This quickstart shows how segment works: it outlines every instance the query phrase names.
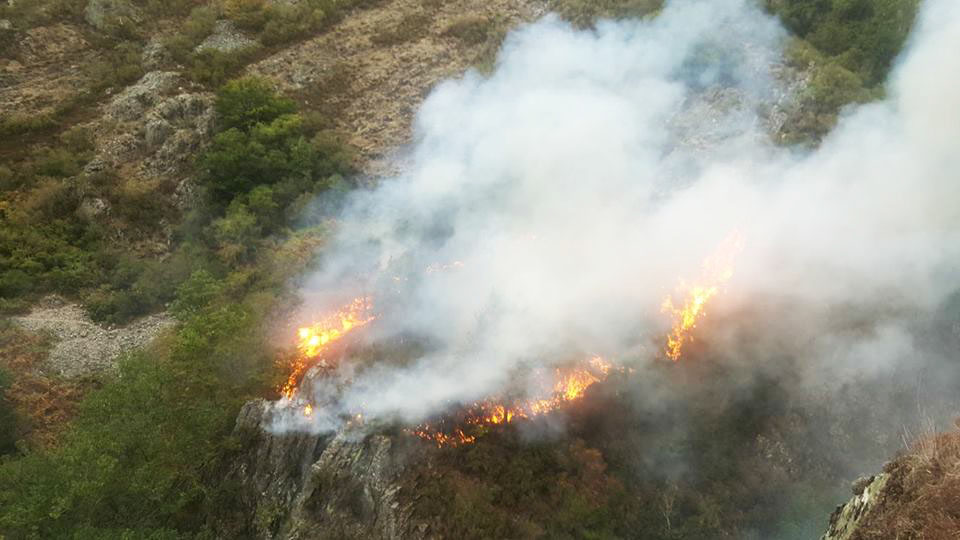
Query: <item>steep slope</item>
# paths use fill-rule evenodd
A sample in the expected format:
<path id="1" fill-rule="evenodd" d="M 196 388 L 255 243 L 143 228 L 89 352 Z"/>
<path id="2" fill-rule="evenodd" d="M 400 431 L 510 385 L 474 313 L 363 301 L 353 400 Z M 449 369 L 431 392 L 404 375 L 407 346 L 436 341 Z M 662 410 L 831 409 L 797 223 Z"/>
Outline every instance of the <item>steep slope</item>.
<path id="1" fill-rule="evenodd" d="M 397 440 L 389 435 L 346 431 L 335 434 L 320 435 L 305 433 L 272 434 L 267 431 L 270 427 L 271 406 L 262 400 L 246 403 L 238 418 L 234 434 L 242 443 L 242 448 L 226 475 L 226 481 L 235 485 L 240 493 L 234 511 L 240 520 L 221 523 L 220 527 L 228 536 L 238 534 L 267 539 L 330 538 L 423 538 L 426 525 L 413 521 L 410 505 L 399 499 L 402 460 L 396 449 Z"/>
<path id="2" fill-rule="evenodd" d="M 269 77 L 307 106 L 314 107 L 333 118 L 337 130 L 348 135 L 349 143 L 358 149 L 364 170 L 373 175 L 388 172 L 395 164 L 396 150 L 409 142 L 414 111 L 431 87 L 444 79 L 461 75 L 468 67 L 492 60 L 506 29 L 520 22 L 531 20 L 545 11 L 545 3 L 534 0 L 459 0 L 447 2 L 420 0 L 388 0 L 370 8 L 354 12 L 324 34 L 279 52 L 249 67 L 248 72 Z"/>
<path id="3" fill-rule="evenodd" d="M 879 540 L 893 538 L 906 540 L 913 539 L 938 540 L 956 539 L 960 533 L 960 431 L 922 437 L 910 449 L 884 467 L 884 472 L 859 482 L 854 487 L 855 495 L 849 502 L 837 508 L 831 517 L 828 530 L 820 540 Z"/>

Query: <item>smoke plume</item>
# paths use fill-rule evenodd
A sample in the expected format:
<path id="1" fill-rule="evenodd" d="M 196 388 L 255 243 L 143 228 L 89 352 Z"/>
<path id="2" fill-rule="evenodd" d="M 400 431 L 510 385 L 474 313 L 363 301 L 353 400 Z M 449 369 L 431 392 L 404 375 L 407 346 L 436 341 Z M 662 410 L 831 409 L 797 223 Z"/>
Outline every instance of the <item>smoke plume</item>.
<path id="1" fill-rule="evenodd" d="M 770 139 L 804 83 L 782 60 L 787 35 L 776 20 L 747 0 L 674 0 L 656 18 L 599 23 L 595 30 L 577 30 L 550 15 L 508 35 L 491 76 L 471 72 L 436 86 L 417 113 L 409 169 L 353 196 L 340 216 L 336 236 L 322 254 L 321 270 L 309 279 L 310 309 L 320 310 L 352 295 L 371 294 L 378 317 L 364 336 L 372 342 L 416 341 L 423 347 L 404 364 L 382 362 L 349 375 L 350 385 L 316 382 L 313 392 L 340 394 L 324 427 L 335 429 L 337 414 L 362 410 L 367 417 L 419 422 L 427 416 L 521 385 L 525 369 L 553 366 L 597 354 L 641 370 L 659 357 L 670 322 L 659 310 L 662 300 L 682 278 L 695 278 L 704 257 L 734 230 L 745 240 L 732 278 L 710 309 L 711 344 L 715 353 L 747 364 L 775 357 L 792 357 L 802 385 L 820 386 L 889 373 L 924 358 L 949 354 L 926 346 L 917 325 L 934 316 L 957 287 L 960 237 L 960 2 L 931 0 L 924 6 L 912 38 L 891 77 L 884 100 L 846 110 L 837 128 L 814 150 L 778 147 Z"/>

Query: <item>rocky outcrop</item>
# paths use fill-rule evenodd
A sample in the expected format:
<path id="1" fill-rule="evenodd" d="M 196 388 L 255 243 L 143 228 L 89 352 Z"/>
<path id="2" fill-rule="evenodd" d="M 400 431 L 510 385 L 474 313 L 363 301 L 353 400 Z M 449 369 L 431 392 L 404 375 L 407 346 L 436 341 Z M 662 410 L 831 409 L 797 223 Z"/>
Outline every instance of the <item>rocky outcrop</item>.
<path id="1" fill-rule="evenodd" d="M 127 0 L 89 0 L 84 11 L 84 17 L 87 22 L 99 30 L 104 31 L 110 31 L 119 27 L 136 25 L 144 20 L 143 14 L 134 4 Z"/>
<path id="2" fill-rule="evenodd" d="M 175 72 L 154 71 L 146 73 L 141 79 L 112 98 L 105 111 L 111 118 L 121 121 L 130 121 L 141 117 L 145 110 L 152 106 L 165 94 L 178 86 L 179 74 Z"/>
<path id="3" fill-rule="evenodd" d="M 136 83 L 125 89 L 104 106 L 105 120 L 94 131 L 100 133 L 96 155 L 84 168 L 87 173 L 124 167 L 145 179 L 163 176 L 174 177 L 179 175 L 184 165 L 190 161 L 210 138 L 214 125 L 213 93 L 201 91 L 186 91 L 190 87 L 177 72 L 155 71 L 146 74 Z"/>
<path id="4" fill-rule="evenodd" d="M 222 52 L 231 52 L 254 48 L 259 46 L 258 42 L 246 36 L 231 22 L 231 21 L 223 19 L 216 21 L 212 34 L 199 44 L 195 49 L 198 52 L 205 50 L 216 50 Z"/>
<path id="5" fill-rule="evenodd" d="M 845 504 L 838 507 L 831 516 L 828 531 L 822 536 L 820 540 L 849 540 L 857 531 L 860 525 L 868 520 L 873 510 L 878 507 L 890 478 L 890 474 L 882 473 L 871 477 L 859 479 L 853 486 L 854 497 Z"/>
<path id="6" fill-rule="evenodd" d="M 935 540 L 960 538 L 960 431 L 937 433 L 931 425 L 928 432 L 919 438 L 895 459 L 884 466 L 883 473 L 854 483 L 854 498 L 833 513 L 828 531 L 820 540 L 857 540 L 922 539 Z M 960 419 L 955 424 L 960 428 Z"/>
<path id="7" fill-rule="evenodd" d="M 401 501 L 399 477 L 402 465 L 393 437 L 347 429 L 334 434 L 315 434 L 304 432 L 270 433 L 269 428 L 274 408 L 269 402 L 258 400 L 246 404 L 237 418 L 235 436 L 243 442 L 243 449 L 227 473 L 227 480 L 239 488 L 241 505 L 249 521 L 242 529 L 257 538 L 270 539 L 361 538 L 388 539 L 425 537 L 426 525 L 413 522 L 410 505 Z"/>

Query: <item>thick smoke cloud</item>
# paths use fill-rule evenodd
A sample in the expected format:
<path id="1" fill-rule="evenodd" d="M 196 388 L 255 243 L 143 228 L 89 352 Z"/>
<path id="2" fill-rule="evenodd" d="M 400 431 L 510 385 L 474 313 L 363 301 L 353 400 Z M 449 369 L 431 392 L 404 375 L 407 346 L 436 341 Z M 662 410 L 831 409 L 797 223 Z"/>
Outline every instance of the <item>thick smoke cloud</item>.
<path id="1" fill-rule="evenodd" d="M 410 338 L 426 344 L 423 354 L 403 367 L 386 364 L 359 372 L 349 385 L 338 387 L 338 405 L 327 414 L 363 410 L 369 416 L 413 420 L 517 386 L 523 369 L 555 365 L 597 353 L 641 368 L 658 357 L 669 322 L 658 307 L 680 278 L 696 278 L 702 258 L 735 229 L 746 243 L 726 292 L 711 305 L 709 325 L 723 326 L 711 343 L 731 356 L 798 358 L 803 382 L 815 385 L 884 373 L 931 353 L 918 343 L 915 322 L 935 312 L 955 289 L 960 250 L 960 182 L 960 4 L 949 0 L 928 1 L 883 101 L 848 110 L 835 130 L 815 151 L 775 147 L 769 136 L 797 88 L 797 79 L 780 65 L 786 34 L 776 21 L 747 0 L 676 0 L 653 19 L 600 23 L 595 31 L 579 31 L 550 16 L 509 35 L 492 76 L 470 73 L 437 86 L 416 116 L 411 164 L 406 172 L 354 197 L 343 212 L 335 239 L 322 255 L 322 271 L 310 279 L 311 310 L 333 305 L 345 295 L 372 293 L 379 317 L 366 337 L 371 340 Z M 743 331 L 767 336 L 744 346 Z M 333 392 L 334 382 L 315 386 L 318 395 Z"/>

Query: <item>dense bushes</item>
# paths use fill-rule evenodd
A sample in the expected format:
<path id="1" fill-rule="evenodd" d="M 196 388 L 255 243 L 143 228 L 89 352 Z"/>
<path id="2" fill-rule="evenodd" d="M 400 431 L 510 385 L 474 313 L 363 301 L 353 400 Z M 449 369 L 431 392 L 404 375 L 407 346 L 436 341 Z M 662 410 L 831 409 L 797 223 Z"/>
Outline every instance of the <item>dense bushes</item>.
<path id="1" fill-rule="evenodd" d="M 797 36 L 804 39 L 825 55 L 834 59 L 845 68 L 860 76 L 867 86 L 874 86 L 883 82 L 893 60 L 900 50 L 911 28 L 920 0 L 818 0 L 813 2 L 804 0 L 767 0 L 768 7 L 780 16 L 786 26 Z"/>
<path id="2" fill-rule="evenodd" d="M 796 38 L 788 50 L 788 58 L 795 67 L 811 71 L 812 77 L 808 88 L 800 98 L 800 109 L 787 121 L 782 134 L 785 143 L 815 143 L 835 125 L 839 111 L 848 104 L 868 101 L 882 95 L 882 87 L 894 59 L 902 47 L 912 26 L 919 2 L 913 0 L 766 0 L 767 9 L 777 14 Z"/>
<path id="3" fill-rule="evenodd" d="M 210 494 L 206 478 L 243 399 L 262 388 L 272 364 L 264 346 L 261 323 L 263 304 L 254 301 L 237 303 L 230 297 L 187 299 L 186 292 L 183 302 L 196 302 L 189 312 L 181 312 L 184 324 L 177 334 L 148 352 L 138 353 L 123 361 L 117 378 L 89 396 L 59 449 L 31 454 L 0 466 L 0 531 L 19 537 L 57 538 L 77 534 L 88 537 L 175 537 L 175 532 L 198 531 L 202 528 L 202 510 Z"/>
<path id="4" fill-rule="evenodd" d="M 341 175 L 350 173 L 350 155 L 331 133 L 317 130 L 316 124 L 295 113 L 295 107 L 290 100 L 278 96 L 264 80 L 245 78 L 228 83 L 218 94 L 217 105 L 218 123 L 222 131 L 215 136 L 213 144 L 200 161 L 204 184 L 214 205 L 227 206 L 226 214 L 214 224 L 216 235 L 238 241 L 237 235 L 247 237 L 254 233 L 276 231 L 284 222 L 285 210 L 306 193 L 316 193 L 341 182 Z"/>
<path id="5" fill-rule="evenodd" d="M 343 176 L 350 172 L 351 155 L 333 133 L 321 130 L 322 120 L 298 114 L 294 102 L 279 95 L 262 79 L 244 78 L 223 86 L 215 103 L 219 130 L 209 151 L 199 159 L 201 182 L 207 189 L 210 203 L 194 210 L 178 232 L 178 248 L 162 261 L 125 252 L 110 240 L 103 221 L 121 224 L 128 234 L 154 227 L 157 222 L 177 220 L 176 210 L 155 195 L 173 188 L 169 185 L 123 179 L 109 173 L 81 174 L 81 168 L 92 157 L 90 135 L 81 129 L 67 130 L 56 145 L 38 149 L 33 156 L 18 163 L 16 169 L 0 168 L 0 183 L 10 202 L 0 206 L 4 219 L 0 229 L 0 309 L 14 309 L 24 305 L 16 299 L 50 291 L 82 297 L 95 320 L 118 324 L 158 308 L 172 299 L 175 287 L 199 266 L 225 272 L 240 265 L 253 265 L 258 248 L 269 237 L 286 234 L 287 225 L 311 199 L 330 188 L 344 189 Z M 102 217 L 91 216 L 91 200 L 106 207 Z"/>
<path id="6" fill-rule="evenodd" d="M 0 456 L 14 452 L 16 448 L 16 441 L 18 433 L 16 413 L 6 397 L 6 392 L 11 382 L 9 374 L 0 366 Z"/>

